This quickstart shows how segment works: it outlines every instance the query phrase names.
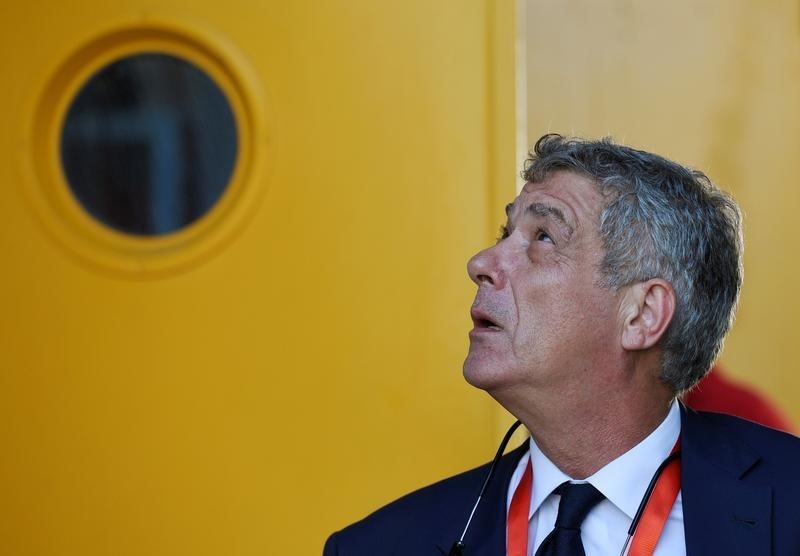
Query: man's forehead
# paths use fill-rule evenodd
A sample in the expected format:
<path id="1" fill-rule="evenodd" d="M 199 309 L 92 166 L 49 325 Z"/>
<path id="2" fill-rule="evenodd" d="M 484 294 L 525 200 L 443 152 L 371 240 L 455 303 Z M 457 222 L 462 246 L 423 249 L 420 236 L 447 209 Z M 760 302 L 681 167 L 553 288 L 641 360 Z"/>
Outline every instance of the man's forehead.
<path id="1" fill-rule="evenodd" d="M 520 193 L 520 195 L 524 193 L 530 193 L 538 189 L 543 189 L 543 181 L 531 182 L 533 181 L 527 181 L 524 185 Z"/>
<path id="2" fill-rule="evenodd" d="M 555 204 L 546 202 L 523 202 L 523 209 L 519 212 L 535 217 L 555 220 L 562 227 L 567 235 L 572 235 L 575 229 L 574 217 L 568 209 L 564 211 Z M 515 203 L 509 203 L 506 207 L 506 213 L 510 224 L 513 219 L 512 214 L 514 210 Z"/>
<path id="3" fill-rule="evenodd" d="M 528 181 L 524 184 L 520 193 L 531 193 L 538 190 L 545 190 L 550 189 L 555 185 L 557 190 L 566 187 L 577 186 L 581 189 L 597 190 L 596 183 L 592 178 L 578 172 L 567 169 L 559 169 L 548 172 L 543 178 L 532 181 Z"/>
<path id="4" fill-rule="evenodd" d="M 543 216 L 548 214 L 552 214 L 558 217 L 562 220 L 572 220 L 572 208 L 569 203 L 559 195 L 557 191 L 548 191 L 544 189 L 540 191 L 535 188 L 527 188 L 527 184 L 513 201 L 508 203 L 505 207 L 505 213 L 509 219 L 519 217 L 527 213 L 539 216 Z"/>
<path id="5" fill-rule="evenodd" d="M 597 217 L 607 204 L 608 200 L 591 179 L 576 173 L 568 171 L 560 171 L 549 174 L 544 180 L 526 183 L 515 200 L 506 206 L 506 216 L 516 216 L 529 209 L 532 204 L 541 204 L 559 207 L 569 220 L 582 214 L 591 217 Z"/>

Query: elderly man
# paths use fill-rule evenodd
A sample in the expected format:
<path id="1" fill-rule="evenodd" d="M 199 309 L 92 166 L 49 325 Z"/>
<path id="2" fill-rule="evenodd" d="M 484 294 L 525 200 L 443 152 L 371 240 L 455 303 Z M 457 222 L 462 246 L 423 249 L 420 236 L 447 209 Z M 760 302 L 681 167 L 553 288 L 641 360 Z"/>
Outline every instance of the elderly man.
<path id="1" fill-rule="evenodd" d="M 603 141 L 584 141 L 549 134 L 538 141 L 525 166 L 523 191 L 506 209 L 508 220 L 497 243 L 472 257 L 467 268 L 478 289 L 471 313 L 474 325 L 463 373 L 470 384 L 485 390 L 527 427 L 531 440 L 494 462 L 412 493 L 329 538 L 325 556 L 436 555 L 448 554 L 529 556 L 630 554 L 635 555 L 800 555 L 800 441 L 795 437 L 728 416 L 696 413 L 681 406 L 676 398 L 708 373 L 731 323 L 742 280 L 740 214 L 735 203 L 702 174 L 655 155 Z"/>

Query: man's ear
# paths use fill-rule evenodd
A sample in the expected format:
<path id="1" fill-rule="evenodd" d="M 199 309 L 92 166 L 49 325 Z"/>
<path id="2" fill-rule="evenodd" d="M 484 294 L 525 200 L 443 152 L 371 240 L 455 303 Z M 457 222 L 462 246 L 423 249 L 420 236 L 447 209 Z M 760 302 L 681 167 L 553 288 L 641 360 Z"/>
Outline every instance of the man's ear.
<path id="1" fill-rule="evenodd" d="M 621 309 L 622 321 L 622 347 L 627 350 L 646 350 L 657 344 L 665 332 L 675 313 L 675 293 L 671 285 L 663 279 L 656 278 L 630 285 L 623 299 Z"/>

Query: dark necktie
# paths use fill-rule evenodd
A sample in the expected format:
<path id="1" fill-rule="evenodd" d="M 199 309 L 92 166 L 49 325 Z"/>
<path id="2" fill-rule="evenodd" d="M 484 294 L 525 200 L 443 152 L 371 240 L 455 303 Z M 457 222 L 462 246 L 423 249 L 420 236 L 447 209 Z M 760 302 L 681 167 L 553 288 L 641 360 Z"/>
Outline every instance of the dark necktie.
<path id="1" fill-rule="evenodd" d="M 586 556 L 581 539 L 581 524 L 591 509 L 601 501 L 605 496 L 589 483 L 576 484 L 565 482 L 558 487 L 554 492 L 561 496 L 554 530 L 544 539 L 535 556 Z"/>

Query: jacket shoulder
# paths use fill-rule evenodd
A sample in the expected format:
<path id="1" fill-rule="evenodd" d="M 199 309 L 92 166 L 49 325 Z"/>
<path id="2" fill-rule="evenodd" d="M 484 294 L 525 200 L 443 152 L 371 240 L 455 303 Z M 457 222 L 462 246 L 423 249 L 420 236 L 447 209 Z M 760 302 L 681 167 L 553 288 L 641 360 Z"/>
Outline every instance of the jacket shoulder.
<path id="1" fill-rule="evenodd" d="M 429 554 L 441 555 L 441 550 L 435 547 L 444 543 L 448 545 L 458 539 L 464 527 L 490 467 L 489 463 L 437 482 L 406 495 L 384 506 L 357 522 L 332 535 L 326 544 L 324 556 L 342 556 L 409 555 L 423 556 Z M 505 479 L 506 470 L 513 466 L 527 447 L 527 443 L 503 456 L 492 484 L 492 490 L 500 488 Z"/>
<path id="2" fill-rule="evenodd" d="M 469 505 L 469 510 L 478 494 L 483 479 L 489 468 L 488 464 L 440 481 L 410 493 L 380 508 L 359 521 L 352 524 L 331 536 L 326 544 L 324 556 L 342 556 L 398 554 L 428 554 L 440 538 L 451 538 L 455 541 L 468 516 L 464 512 Z M 432 532 L 437 532 L 436 539 L 431 536 Z"/>
<path id="3" fill-rule="evenodd" d="M 797 479 L 797 470 L 800 466 L 800 439 L 793 435 L 728 415 L 693 411 L 687 409 L 684 413 L 685 421 L 682 430 L 682 478 L 684 528 L 688 554 L 800 554 L 800 520 L 796 508 L 800 493 L 800 483 Z"/>
<path id="4" fill-rule="evenodd" d="M 778 430 L 737 417 L 720 413 L 706 412 L 696 412 L 697 419 L 703 421 L 708 431 L 721 431 L 721 434 L 735 437 L 759 456 L 759 461 L 752 471 L 757 474 L 764 474 L 764 478 L 780 481 L 791 478 L 793 483 L 797 483 L 796 479 L 797 471 L 800 467 L 800 438 L 790 433 Z"/>

